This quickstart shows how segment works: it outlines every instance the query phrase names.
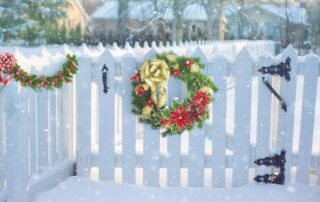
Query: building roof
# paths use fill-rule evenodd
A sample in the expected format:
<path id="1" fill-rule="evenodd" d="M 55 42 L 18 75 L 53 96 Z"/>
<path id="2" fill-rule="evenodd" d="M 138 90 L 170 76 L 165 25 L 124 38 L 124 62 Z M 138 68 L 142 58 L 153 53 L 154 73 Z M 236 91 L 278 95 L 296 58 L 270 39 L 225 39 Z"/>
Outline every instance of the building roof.
<path id="1" fill-rule="evenodd" d="M 166 20 L 173 20 L 173 11 L 171 3 L 163 2 L 159 1 L 158 8 L 159 13 L 155 13 L 155 7 L 152 1 L 130 1 L 128 7 L 129 7 L 129 11 L 128 15 L 129 19 L 138 20 L 149 20 L 157 17 Z M 93 13 L 90 17 L 93 19 L 117 19 L 119 18 L 118 14 L 119 2 L 110 0 L 112 1 L 107 1 L 95 11 Z M 200 4 L 194 3 L 195 4 L 190 4 L 184 9 L 183 14 L 183 19 L 190 21 L 206 21 L 208 17 L 204 6 Z M 250 5 L 245 5 L 244 9 L 258 9 L 263 10 L 283 19 L 286 19 L 285 6 L 278 6 L 270 4 L 262 4 L 258 5 L 252 4 L 248 4 Z M 290 22 L 297 24 L 306 24 L 306 13 L 305 9 L 295 6 L 288 6 L 288 18 Z M 238 8 L 230 4 L 225 4 L 223 12 L 224 16 L 229 16 L 234 14 L 238 12 Z"/>

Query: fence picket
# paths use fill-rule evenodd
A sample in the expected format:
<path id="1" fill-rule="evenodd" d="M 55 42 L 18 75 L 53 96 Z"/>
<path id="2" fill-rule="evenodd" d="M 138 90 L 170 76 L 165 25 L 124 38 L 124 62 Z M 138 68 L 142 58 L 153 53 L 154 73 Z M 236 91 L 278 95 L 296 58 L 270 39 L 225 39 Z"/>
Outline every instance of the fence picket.
<path id="1" fill-rule="evenodd" d="M 6 104 L 7 120 L 6 124 L 7 132 L 7 147 L 6 170 L 7 182 L 8 196 L 10 201 L 28 201 L 28 190 L 27 190 L 29 175 L 29 164 L 28 166 L 29 156 L 28 147 L 25 145 L 28 145 L 28 138 L 27 129 L 28 125 L 27 116 L 27 90 L 23 87 L 18 87 L 17 83 L 12 82 L 6 89 Z"/>
<path id="2" fill-rule="evenodd" d="M 160 157 L 160 134 L 159 130 L 152 129 L 150 126 L 144 125 L 143 146 L 143 174 L 144 184 L 146 185 L 159 186 L 159 177 Z M 153 46 L 146 55 L 144 60 L 148 60 L 154 58 L 157 53 L 155 49 L 153 43 Z"/>
<path id="3" fill-rule="evenodd" d="M 52 164 L 57 161 L 58 157 L 57 159 L 56 140 L 56 121 L 57 123 L 56 114 L 56 90 L 54 90 L 49 92 L 49 133 L 49 161 L 50 165 L 54 165 Z"/>
<path id="4" fill-rule="evenodd" d="M 88 177 L 90 175 L 91 159 L 91 111 L 92 107 L 91 96 L 92 63 L 90 58 L 79 57 L 79 71 L 77 74 L 77 80 L 82 82 L 77 82 L 77 114 L 77 132 L 78 136 L 77 145 L 77 175 Z"/>
<path id="5" fill-rule="evenodd" d="M 38 173 L 38 166 L 37 155 L 38 157 L 37 150 L 37 102 L 37 93 L 32 89 L 28 89 L 28 123 L 28 129 L 30 150 L 30 162 L 29 160 L 30 168 L 30 174 L 33 175 Z"/>
<path id="6" fill-rule="evenodd" d="M 271 122 L 271 98 L 272 94 L 269 90 L 263 83 L 262 77 L 265 77 L 269 82 L 272 86 L 272 77 L 269 75 L 260 75 L 258 79 L 258 105 L 257 124 L 256 149 L 256 158 L 263 158 L 269 155 L 270 151 L 270 142 Z M 259 68 L 269 66 L 273 64 L 272 58 L 268 57 L 259 57 Z M 261 172 L 258 174 L 263 174 L 268 173 L 267 168 L 263 166 L 260 166 L 255 169 Z"/>
<path id="7" fill-rule="evenodd" d="M 204 171 L 205 157 L 204 153 L 205 143 L 205 138 L 204 129 L 200 129 L 196 127 L 191 131 L 189 133 L 189 144 L 188 165 L 188 185 L 193 186 L 197 186 L 199 187 L 204 186 Z M 197 48 L 193 54 L 192 55 L 200 58 L 202 63 L 206 66 L 208 66 L 208 59 L 200 48 Z"/>
<path id="8" fill-rule="evenodd" d="M 0 190 L 4 187 L 5 183 L 5 145 L 6 147 L 5 140 L 5 108 L 4 91 L 2 90 L 0 90 Z"/>
<path id="9" fill-rule="evenodd" d="M 291 73 L 290 71 L 291 78 L 289 82 L 282 78 L 281 77 L 280 89 L 280 93 L 279 93 L 284 100 L 287 104 L 287 113 L 279 107 L 278 123 L 277 128 L 278 128 L 277 132 L 278 138 L 277 149 L 278 153 L 281 149 L 286 149 L 286 169 L 285 174 L 286 178 L 286 182 L 291 182 L 292 153 L 293 137 L 294 130 L 295 108 L 296 93 L 297 73 L 297 54 L 290 44 L 282 53 L 282 61 L 285 61 L 287 57 L 291 57 Z"/>
<path id="10" fill-rule="evenodd" d="M 251 81 L 252 77 L 253 61 L 247 49 L 243 48 L 237 56 L 235 60 L 235 113 L 233 151 L 233 186 L 239 186 L 244 185 L 248 183 L 249 162 L 250 146 L 250 130 L 251 108 Z"/>
<path id="11" fill-rule="evenodd" d="M 37 93 L 37 113 L 38 127 L 37 125 L 38 131 L 37 135 L 38 142 L 38 146 L 37 144 L 38 150 L 38 169 L 40 173 L 49 165 L 49 141 L 48 143 L 49 137 L 49 114 L 50 116 L 49 109 L 49 105 L 48 107 L 49 101 L 49 92 L 47 91 L 42 91 Z"/>
<path id="12" fill-rule="evenodd" d="M 315 110 L 316 97 L 319 62 L 319 59 L 315 55 L 311 55 L 306 56 L 306 59 L 304 63 L 304 83 L 302 107 L 301 122 L 301 126 L 300 137 L 298 158 L 297 167 L 297 182 L 307 184 L 309 183 L 309 178 L 312 159 L 311 155 L 312 151 L 313 132 L 314 128 Z"/>
<path id="13" fill-rule="evenodd" d="M 114 180 L 115 162 L 115 125 L 115 119 L 116 121 L 115 112 L 115 69 L 116 71 L 115 60 L 107 48 L 103 54 L 102 54 L 98 63 L 98 69 L 99 73 L 102 73 L 101 70 L 104 64 L 108 67 L 107 80 L 107 84 L 110 90 L 105 94 L 103 91 L 103 85 L 102 76 L 98 78 L 97 84 L 98 88 L 98 99 L 99 113 L 98 117 L 99 125 L 98 133 L 99 141 L 99 180 Z"/>
<path id="14" fill-rule="evenodd" d="M 213 76 L 216 86 L 218 86 L 219 90 L 214 96 L 215 98 L 210 116 L 212 117 L 212 124 L 211 122 L 207 129 L 208 136 L 211 136 L 212 142 L 212 185 L 215 187 L 225 187 L 225 172 L 226 164 L 225 166 L 226 132 L 226 112 L 227 104 L 226 100 L 227 84 L 227 71 L 228 65 L 227 60 L 223 57 L 215 57 L 213 60 L 213 65 L 207 67 L 209 76 Z"/>
<path id="15" fill-rule="evenodd" d="M 122 164 L 123 182 L 131 183 L 135 183 L 135 171 L 136 166 L 135 143 L 135 115 L 131 113 L 131 90 L 132 86 L 130 80 L 129 81 L 130 76 L 134 73 L 135 67 L 135 60 L 131 54 L 123 58 L 121 62 L 122 78 L 122 83 L 120 93 L 122 100 L 122 112 L 121 116 L 122 120 Z"/>
<path id="16" fill-rule="evenodd" d="M 170 136 L 166 138 L 167 142 L 167 159 L 166 157 L 167 163 L 167 185 L 170 186 L 180 186 L 181 156 L 181 136 Z M 170 106 L 173 99 L 180 96 L 181 94 L 181 84 L 178 80 L 171 77 L 168 82 L 167 88 L 168 92 L 168 100 L 167 102 L 169 106 Z M 181 135 L 185 135 L 187 134 L 183 134 Z"/>

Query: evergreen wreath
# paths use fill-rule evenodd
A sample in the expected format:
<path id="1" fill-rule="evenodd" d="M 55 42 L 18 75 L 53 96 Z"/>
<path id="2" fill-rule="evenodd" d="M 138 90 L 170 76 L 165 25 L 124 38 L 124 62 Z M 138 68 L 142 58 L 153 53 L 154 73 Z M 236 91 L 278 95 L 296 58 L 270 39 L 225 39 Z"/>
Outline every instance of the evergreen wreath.
<path id="1" fill-rule="evenodd" d="M 180 134 L 185 130 L 191 131 L 197 123 L 199 128 L 202 128 L 204 121 L 209 118 L 208 105 L 214 100 L 213 96 L 213 92 L 217 92 L 217 88 L 212 79 L 206 76 L 201 70 L 204 66 L 198 57 L 194 57 L 178 56 L 173 53 L 165 53 L 156 55 L 156 58 L 145 62 L 137 73 L 130 78 L 133 86 L 132 97 L 132 112 L 138 115 L 140 123 L 150 124 L 153 129 L 161 128 L 165 129 L 161 136 Z M 166 81 L 169 79 L 171 74 L 177 79 L 186 83 L 188 91 L 188 97 L 180 101 L 172 100 L 171 107 L 166 106 L 167 98 L 167 94 L 165 86 Z"/>
<path id="2" fill-rule="evenodd" d="M 0 82 L 4 87 L 9 84 L 12 78 L 18 82 L 23 86 L 28 86 L 35 90 L 43 88 L 46 89 L 62 88 L 63 84 L 68 82 L 72 82 L 73 75 L 77 73 L 78 67 L 77 69 L 78 61 L 75 55 L 66 55 L 66 62 L 62 65 L 62 69 L 55 74 L 50 76 L 46 76 L 42 75 L 38 76 L 34 74 L 29 74 L 21 68 L 19 64 L 16 63 L 16 60 L 13 55 L 9 53 L 4 53 L 6 54 L 0 55 Z"/>

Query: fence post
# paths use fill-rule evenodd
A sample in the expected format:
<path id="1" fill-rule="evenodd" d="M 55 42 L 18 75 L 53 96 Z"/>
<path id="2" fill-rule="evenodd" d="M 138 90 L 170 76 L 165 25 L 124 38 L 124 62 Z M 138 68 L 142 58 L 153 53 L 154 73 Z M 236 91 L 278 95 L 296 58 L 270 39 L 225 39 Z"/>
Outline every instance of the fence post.
<path id="1" fill-rule="evenodd" d="M 15 83 L 11 83 L 6 89 L 6 100 L 8 101 L 6 107 L 6 113 L 7 120 L 6 124 L 7 132 L 7 142 L 6 171 L 8 191 L 8 196 L 10 201 L 15 202 L 28 202 L 28 180 L 29 176 L 28 163 L 28 152 L 27 115 L 27 91 L 24 87 L 19 86 Z"/>

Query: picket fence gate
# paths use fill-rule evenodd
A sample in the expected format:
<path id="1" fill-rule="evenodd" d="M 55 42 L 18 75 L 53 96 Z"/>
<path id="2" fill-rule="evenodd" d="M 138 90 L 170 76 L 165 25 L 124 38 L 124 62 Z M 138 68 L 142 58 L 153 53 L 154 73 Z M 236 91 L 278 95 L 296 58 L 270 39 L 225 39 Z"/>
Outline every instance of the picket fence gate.
<path id="1" fill-rule="evenodd" d="M 22 87 L 14 82 L 0 92 L 0 192 L 5 193 L 8 201 L 17 202 L 31 201 L 39 193 L 49 189 L 69 176 L 76 175 L 90 177 L 94 170 L 98 170 L 98 179 L 152 186 L 209 186 L 216 187 L 241 186 L 252 182 L 253 175 L 271 172 L 267 168 L 254 166 L 253 161 L 258 157 L 264 157 L 286 148 L 286 182 L 295 182 L 314 185 L 319 185 L 319 178 L 313 179 L 319 175 L 319 126 L 320 122 L 319 111 L 319 76 L 320 58 L 312 53 L 303 57 L 298 56 L 291 45 L 278 56 L 264 55 L 257 58 L 252 57 L 247 49 L 243 48 L 235 58 L 226 58 L 221 55 L 207 56 L 199 46 L 191 55 L 200 57 L 205 66 L 205 73 L 213 78 L 220 91 L 215 94 L 216 101 L 210 107 L 211 118 L 206 123 L 204 128 L 165 138 L 160 137 L 160 131 L 138 123 L 136 116 L 131 113 L 131 95 L 132 87 L 129 78 L 141 66 L 144 61 L 155 57 L 159 49 L 153 47 L 140 59 L 128 49 L 121 57 L 115 57 L 107 48 L 101 55 L 94 57 L 84 54 L 79 56 L 79 72 L 74 78 L 73 83 L 65 85 L 61 90 L 45 91 L 36 92 L 30 89 Z M 267 76 L 288 105 L 288 112 L 279 109 L 279 103 L 262 83 L 261 76 L 256 69 L 283 61 L 289 56 L 291 59 L 291 78 L 289 82 L 278 76 Z M 171 77 L 167 85 L 169 102 L 176 97 L 181 98 L 186 97 L 186 87 Z M 106 95 L 103 91 L 102 70 L 103 65 L 108 66 L 107 82 L 110 89 Z"/>

